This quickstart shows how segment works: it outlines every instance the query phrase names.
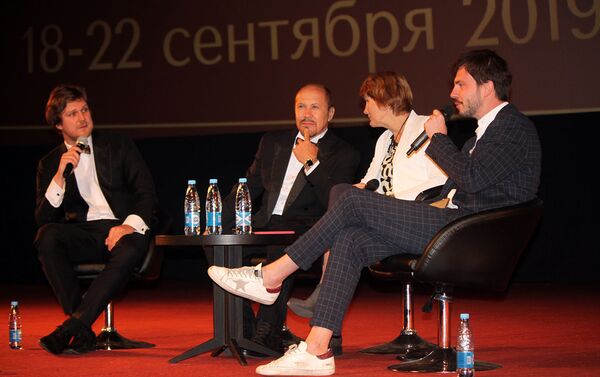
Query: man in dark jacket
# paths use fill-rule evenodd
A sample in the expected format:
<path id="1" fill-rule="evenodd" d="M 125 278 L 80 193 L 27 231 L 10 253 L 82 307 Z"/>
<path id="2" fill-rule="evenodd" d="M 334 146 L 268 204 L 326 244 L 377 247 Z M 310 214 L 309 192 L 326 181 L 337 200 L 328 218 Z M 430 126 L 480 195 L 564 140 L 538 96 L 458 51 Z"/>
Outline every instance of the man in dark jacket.
<path id="1" fill-rule="evenodd" d="M 263 136 L 253 162 L 246 174 L 253 203 L 257 203 L 259 198 L 261 205 L 253 219 L 253 228 L 258 229 L 281 229 L 294 230 L 298 235 L 306 232 L 327 210 L 330 188 L 337 183 L 353 183 L 360 157 L 356 150 L 329 130 L 328 126 L 335 113 L 330 90 L 320 84 L 307 84 L 300 88 L 295 97 L 295 108 L 296 130 L 286 130 L 267 133 Z M 288 279 L 283 286 L 279 299 L 271 306 L 261 305 L 257 313 L 256 328 L 252 340 L 277 352 L 283 352 L 281 332 L 285 320 L 287 308 L 286 304 L 291 292 L 292 279 Z M 234 218 L 235 187 L 224 201 L 223 215 L 223 229 L 226 231 L 234 226 Z M 266 247 L 268 263 L 283 255 L 283 247 Z M 253 314 L 245 305 L 245 330 L 247 336 L 249 324 L 248 318 Z"/>
<path id="2" fill-rule="evenodd" d="M 140 263 L 148 248 L 151 228 L 155 225 L 156 197 L 152 177 L 138 150 L 130 139 L 121 135 L 93 132 L 94 125 L 84 88 L 72 85 L 59 85 L 51 92 L 46 108 L 46 121 L 60 132 L 64 141 L 38 162 L 35 216 L 39 229 L 34 243 L 45 274 L 59 302 L 68 318 L 52 333 L 40 339 L 40 345 L 51 354 L 59 354 L 63 352 L 82 353 L 95 350 L 95 335 L 90 327 L 106 306 L 127 282 L 135 266 Z M 83 298 L 72 264 L 84 262 L 106 262 L 106 268 L 92 283 Z"/>

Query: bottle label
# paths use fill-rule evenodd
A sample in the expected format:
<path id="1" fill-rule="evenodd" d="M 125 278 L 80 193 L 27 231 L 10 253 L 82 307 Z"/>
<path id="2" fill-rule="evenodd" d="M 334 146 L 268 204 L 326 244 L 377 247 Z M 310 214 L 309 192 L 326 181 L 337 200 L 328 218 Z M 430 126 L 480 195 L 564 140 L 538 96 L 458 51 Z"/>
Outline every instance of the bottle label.
<path id="1" fill-rule="evenodd" d="M 472 368 L 474 367 L 474 353 L 471 351 L 458 351 L 457 354 L 457 369 L 461 369 Z"/>
<path id="2" fill-rule="evenodd" d="M 187 212 L 185 215 L 185 226 L 187 227 L 194 228 L 199 227 L 200 223 L 200 217 L 198 212 L 194 211 L 195 212 Z"/>
<path id="3" fill-rule="evenodd" d="M 239 228 L 245 228 L 250 227 L 251 223 L 251 212 L 247 211 L 237 211 L 236 214 L 236 227 Z"/>
<path id="4" fill-rule="evenodd" d="M 9 343 L 13 344 L 14 343 L 21 343 L 22 339 L 22 334 L 21 329 L 17 329 L 19 328 L 15 329 L 10 329 L 9 332 Z"/>
<path id="5" fill-rule="evenodd" d="M 207 227 L 220 227 L 221 225 L 221 212 L 207 212 Z"/>

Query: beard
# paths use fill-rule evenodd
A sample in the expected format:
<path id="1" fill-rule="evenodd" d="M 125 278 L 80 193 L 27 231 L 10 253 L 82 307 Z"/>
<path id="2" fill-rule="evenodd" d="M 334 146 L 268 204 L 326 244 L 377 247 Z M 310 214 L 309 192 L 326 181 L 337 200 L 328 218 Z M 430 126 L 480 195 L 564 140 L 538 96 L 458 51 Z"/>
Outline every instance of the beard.
<path id="1" fill-rule="evenodd" d="M 462 106 L 462 111 L 458 111 L 460 116 L 466 118 L 474 118 L 480 108 L 482 104 L 481 96 L 479 95 L 479 91 L 478 91 L 469 98 L 465 98 L 463 101 L 459 102 Z"/>

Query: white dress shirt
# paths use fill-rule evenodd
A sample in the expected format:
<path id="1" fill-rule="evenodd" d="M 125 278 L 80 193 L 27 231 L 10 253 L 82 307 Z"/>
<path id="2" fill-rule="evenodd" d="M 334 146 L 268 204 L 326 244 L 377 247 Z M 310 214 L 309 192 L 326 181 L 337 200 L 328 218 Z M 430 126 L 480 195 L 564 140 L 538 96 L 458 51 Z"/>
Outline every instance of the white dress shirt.
<path id="1" fill-rule="evenodd" d="M 94 157 L 94 152 L 92 140 L 92 136 L 88 136 L 88 143 L 90 150 L 90 154 L 84 153 L 80 154 L 80 159 L 78 165 L 73 171 L 81 197 L 85 200 L 89 208 L 86 218 L 87 221 L 102 220 L 118 220 L 112 211 L 100 187 L 97 175 Z M 64 201 L 65 187 L 59 186 L 53 179 L 46 191 L 45 197 L 53 207 L 58 208 Z M 123 224 L 133 227 L 137 233 L 144 234 L 149 228 L 140 216 L 133 214 L 128 215 Z M 67 149 L 73 147 L 65 141 Z"/>
<path id="2" fill-rule="evenodd" d="M 500 110 L 506 106 L 509 102 L 503 102 L 490 111 L 477 121 L 478 126 L 475 131 L 476 137 L 476 141 L 469 153 L 472 153 L 475 148 L 477 141 L 481 139 L 488 127 L 495 118 Z"/>
<path id="3" fill-rule="evenodd" d="M 272 214 L 275 215 L 282 215 L 286 201 L 297 177 L 304 165 L 297 160 L 292 150 L 280 192 Z M 326 128 L 325 130 L 315 136 L 311 137 L 310 141 L 316 144 L 326 133 L 328 129 Z M 316 161 L 308 170 L 305 170 L 305 174 L 308 175 L 314 171 L 320 162 Z M 299 131 L 294 141 L 294 148 L 298 138 L 304 140 L 303 136 Z"/>

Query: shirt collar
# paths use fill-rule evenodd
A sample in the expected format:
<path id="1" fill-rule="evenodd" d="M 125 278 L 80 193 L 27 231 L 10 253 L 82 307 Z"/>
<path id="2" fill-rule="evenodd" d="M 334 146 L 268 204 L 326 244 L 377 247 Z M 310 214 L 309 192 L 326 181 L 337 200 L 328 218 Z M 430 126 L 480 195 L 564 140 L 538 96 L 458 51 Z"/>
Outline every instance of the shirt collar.
<path id="1" fill-rule="evenodd" d="M 322 132 L 312 137 L 311 137 L 310 141 L 315 144 L 317 144 L 319 140 L 323 138 L 328 130 L 328 128 L 325 128 Z M 301 132 L 298 132 L 296 136 L 296 139 L 300 138 L 300 139 L 304 140 L 304 138 Z"/>
<path id="2" fill-rule="evenodd" d="M 499 111 L 507 105 L 508 105 L 508 102 L 503 102 L 490 111 L 477 121 L 478 126 L 475 131 L 478 141 L 482 137 L 488 127 L 496 117 Z"/>
<path id="3" fill-rule="evenodd" d="M 90 151 L 92 150 L 92 146 L 93 144 L 92 139 L 92 135 L 89 135 L 87 138 L 88 145 L 90 149 Z M 67 149 L 68 150 L 74 146 L 70 145 L 65 139 L 64 143 Z"/>

